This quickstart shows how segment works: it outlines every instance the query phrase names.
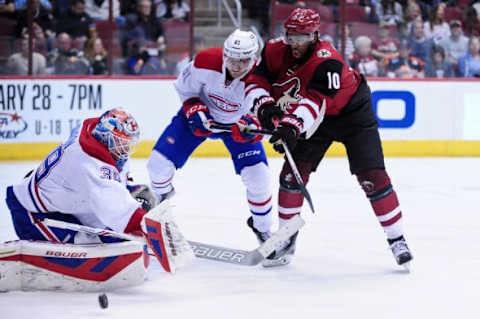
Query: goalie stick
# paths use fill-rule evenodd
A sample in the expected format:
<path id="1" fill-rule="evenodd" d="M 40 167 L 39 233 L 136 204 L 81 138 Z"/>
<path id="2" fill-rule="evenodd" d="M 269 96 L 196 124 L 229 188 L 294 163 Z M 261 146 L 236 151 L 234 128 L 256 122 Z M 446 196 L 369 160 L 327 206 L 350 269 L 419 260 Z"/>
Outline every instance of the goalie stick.
<path id="1" fill-rule="evenodd" d="M 235 249 L 213 245 L 192 241 L 188 241 L 193 250 L 196 257 L 222 262 L 247 266 L 254 266 L 258 264 L 273 252 L 277 246 L 297 232 L 306 222 L 298 215 L 297 215 L 285 223 L 285 224 L 259 247 L 250 251 Z M 42 222 L 47 226 L 83 232 L 96 235 L 113 237 L 126 240 L 146 242 L 144 238 L 114 231 L 81 225 L 50 219 L 44 219 Z"/>
<path id="2" fill-rule="evenodd" d="M 292 155 L 285 142 L 281 139 L 280 141 L 285 151 L 286 156 L 293 173 L 301 192 L 308 203 L 310 210 L 315 214 L 313 203 L 310 195 L 308 191 L 305 186 L 305 185 L 296 165 Z M 250 129 L 246 128 L 246 131 L 250 133 L 265 135 L 275 135 L 274 131 L 262 129 Z M 210 124 L 210 129 L 223 131 L 227 131 L 231 132 L 231 126 L 220 124 Z"/>

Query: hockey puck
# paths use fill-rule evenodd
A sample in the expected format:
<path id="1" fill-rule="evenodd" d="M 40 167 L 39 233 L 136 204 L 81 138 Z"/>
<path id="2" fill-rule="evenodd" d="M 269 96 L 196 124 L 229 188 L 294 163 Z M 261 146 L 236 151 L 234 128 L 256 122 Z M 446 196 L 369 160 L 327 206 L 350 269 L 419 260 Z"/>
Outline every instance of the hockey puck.
<path id="1" fill-rule="evenodd" d="M 109 304 L 107 295 L 104 293 L 103 293 L 98 296 L 98 301 L 101 308 L 104 309 L 108 308 L 108 306 Z"/>

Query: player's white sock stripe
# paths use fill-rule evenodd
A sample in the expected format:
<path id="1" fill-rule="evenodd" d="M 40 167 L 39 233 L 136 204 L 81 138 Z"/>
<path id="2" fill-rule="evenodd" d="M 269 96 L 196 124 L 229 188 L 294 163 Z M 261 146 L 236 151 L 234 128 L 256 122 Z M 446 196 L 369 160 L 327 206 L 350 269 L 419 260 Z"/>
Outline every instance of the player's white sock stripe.
<path id="1" fill-rule="evenodd" d="M 401 212 L 400 206 L 397 206 L 394 210 L 386 214 L 382 215 L 377 215 L 377 217 L 380 222 L 384 222 L 389 220 L 397 215 L 397 214 Z"/>

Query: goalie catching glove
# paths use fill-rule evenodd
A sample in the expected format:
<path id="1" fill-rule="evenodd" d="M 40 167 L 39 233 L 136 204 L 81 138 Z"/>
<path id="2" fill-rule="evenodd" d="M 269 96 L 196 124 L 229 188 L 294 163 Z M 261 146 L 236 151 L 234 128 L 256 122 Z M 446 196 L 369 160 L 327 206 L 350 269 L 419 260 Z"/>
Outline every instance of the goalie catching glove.
<path id="1" fill-rule="evenodd" d="M 254 115 L 250 114 L 244 114 L 241 118 L 236 124 L 232 126 L 231 131 L 233 140 L 237 142 L 244 143 L 248 142 L 253 143 L 259 142 L 262 138 L 262 135 L 249 132 L 252 130 L 257 130 L 261 129 L 261 125 L 258 119 Z"/>
<path id="2" fill-rule="evenodd" d="M 210 127 L 214 122 L 213 117 L 210 115 L 208 107 L 201 100 L 197 98 L 193 98 L 186 100 L 183 104 L 183 110 L 188 122 L 190 128 L 193 134 L 200 137 L 206 137 L 211 135 Z"/>
<path id="3" fill-rule="evenodd" d="M 271 143 L 272 143 L 275 150 L 280 153 L 285 153 L 284 146 L 279 142 L 282 140 L 285 142 L 289 150 L 293 150 L 296 146 L 298 138 L 303 128 L 303 119 L 299 118 L 293 114 L 288 114 L 283 116 L 278 125 L 273 132 L 273 134 L 269 141 Z"/>

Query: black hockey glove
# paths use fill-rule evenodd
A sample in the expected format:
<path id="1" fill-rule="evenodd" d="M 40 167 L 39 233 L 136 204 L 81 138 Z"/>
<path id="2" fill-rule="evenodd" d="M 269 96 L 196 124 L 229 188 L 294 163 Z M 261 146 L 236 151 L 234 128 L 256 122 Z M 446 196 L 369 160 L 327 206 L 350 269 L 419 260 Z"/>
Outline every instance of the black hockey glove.
<path id="1" fill-rule="evenodd" d="M 273 148 L 280 153 L 285 153 L 284 147 L 280 142 L 281 139 L 286 143 L 289 150 L 292 151 L 296 146 L 298 138 L 303 127 L 303 120 L 299 118 L 292 114 L 289 114 L 282 117 L 279 124 L 275 129 L 272 136 L 269 141 L 269 142 L 273 144 Z"/>
<path id="2" fill-rule="evenodd" d="M 282 110 L 275 104 L 275 100 L 269 96 L 263 96 L 256 99 L 253 106 L 251 111 L 256 114 L 262 126 L 267 129 L 272 130 L 275 128 L 274 124 L 274 120 L 280 120 L 284 114 Z"/>

